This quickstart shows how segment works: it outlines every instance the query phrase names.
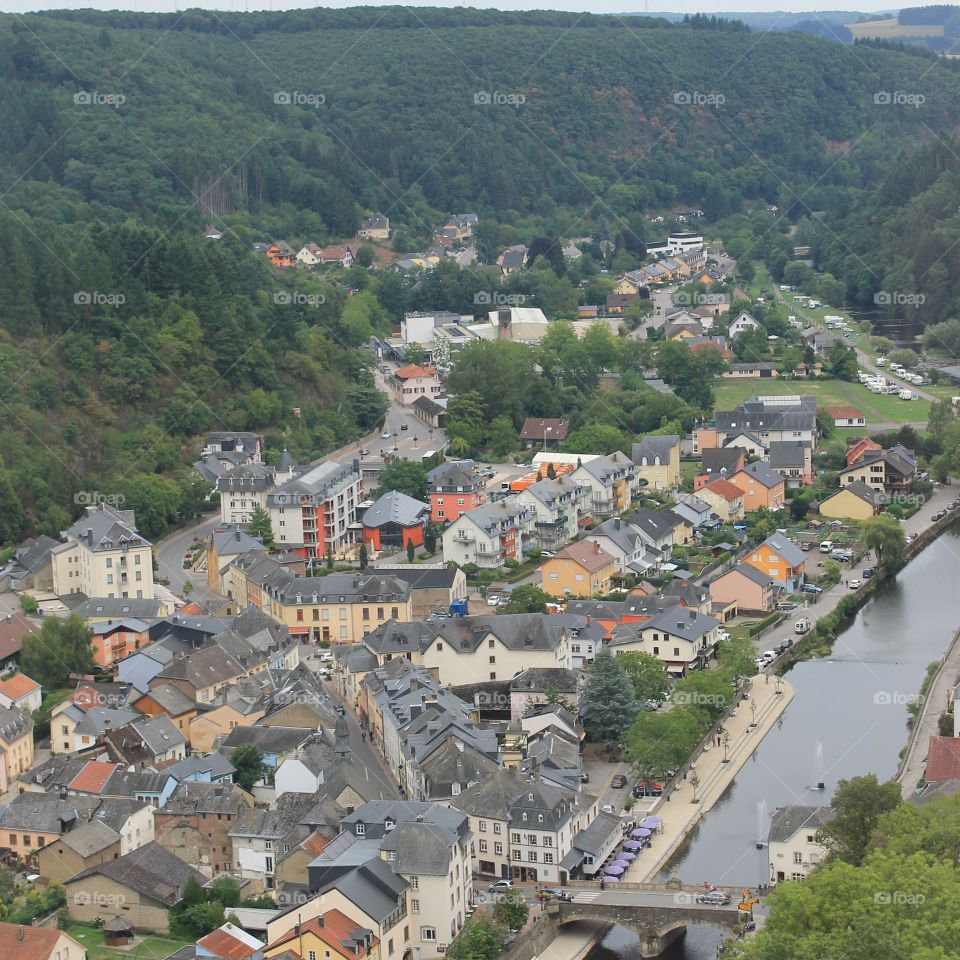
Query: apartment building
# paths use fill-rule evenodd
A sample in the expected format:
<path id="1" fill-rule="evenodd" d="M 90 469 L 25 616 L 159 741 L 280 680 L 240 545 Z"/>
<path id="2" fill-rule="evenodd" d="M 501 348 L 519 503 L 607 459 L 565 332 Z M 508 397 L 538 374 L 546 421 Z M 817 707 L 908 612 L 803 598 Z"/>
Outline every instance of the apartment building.
<path id="1" fill-rule="evenodd" d="M 137 533 L 133 511 L 116 510 L 101 502 L 94 506 L 88 506 L 84 516 L 62 534 L 67 540 L 51 550 L 54 591 L 59 597 L 81 592 L 88 597 L 154 599 L 154 586 L 151 543 Z"/>
<path id="2" fill-rule="evenodd" d="M 621 452 L 618 451 L 610 455 L 584 461 L 579 467 L 570 474 L 570 481 L 588 486 L 591 492 L 587 507 L 590 516 L 599 521 L 623 512 L 630 507 L 636 478 L 636 468 L 632 461 Z"/>
<path id="3" fill-rule="evenodd" d="M 442 534 L 444 560 L 462 565 L 473 564 L 481 568 L 492 569 L 503 567 L 508 559 L 522 561 L 525 537 L 529 539 L 535 529 L 536 511 L 520 502 L 517 497 L 508 497 L 503 500 L 477 507 L 461 515 Z"/>
<path id="4" fill-rule="evenodd" d="M 431 522 L 442 524 L 451 523 L 459 518 L 462 514 L 486 503 L 485 481 L 476 473 L 461 464 L 455 462 L 441 464 L 428 473 L 428 486 L 431 511 Z"/>
<path id="5" fill-rule="evenodd" d="M 579 521 L 589 514 L 591 499 L 591 487 L 586 484 L 560 479 L 541 479 L 516 495 L 517 503 L 532 510 L 535 515 L 529 546 L 555 550 L 575 539 L 579 531 Z"/>

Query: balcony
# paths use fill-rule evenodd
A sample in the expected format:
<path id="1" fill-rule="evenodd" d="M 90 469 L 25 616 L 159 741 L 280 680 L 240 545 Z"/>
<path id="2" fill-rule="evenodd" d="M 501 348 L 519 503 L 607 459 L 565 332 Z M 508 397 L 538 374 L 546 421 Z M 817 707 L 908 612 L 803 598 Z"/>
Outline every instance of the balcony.
<path id="1" fill-rule="evenodd" d="M 475 532 L 471 530 L 459 530 L 454 539 L 455 542 L 469 543 L 475 541 L 476 537 Z"/>

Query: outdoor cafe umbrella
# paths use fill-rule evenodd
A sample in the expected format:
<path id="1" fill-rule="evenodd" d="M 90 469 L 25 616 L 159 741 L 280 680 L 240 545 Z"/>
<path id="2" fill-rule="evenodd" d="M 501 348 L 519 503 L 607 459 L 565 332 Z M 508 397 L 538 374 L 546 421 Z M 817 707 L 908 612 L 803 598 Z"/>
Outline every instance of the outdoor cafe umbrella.
<path id="1" fill-rule="evenodd" d="M 620 866 L 626 869 L 630 866 L 630 861 L 619 857 L 610 865 L 613 866 Z"/>
<path id="2" fill-rule="evenodd" d="M 617 861 L 623 861 L 632 862 L 636 857 L 636 853 L 630 852 L 624 850 L 617 854 Z"/>
<path id="3" fill-rule="evenodd" d="M 619 876 L 607 875 L 602 879 L 609 883 L 619 883 Z"/>
<path id="4" fill-rule="evenodd" d="M 639 840 L 626 840 L 623 845 L 624 850 L 629 851 L 636 851 L 642 849 L 643 845 Z"/>
<path id="5" fill-rule="evenodd" d="M 650 828 L 657 827 L 662 824 L 662 818 L 656 815 L 652 815 L 644 818 L 641 822 L 641 827 Z"/>
<path id="6" fill-rule="evenodd" d="M 645 838 L 651 836 L 652 832 L 650 829 L 641 827 L 634 829 L 631 833 L 631 837 L 635 839 Z"/>
<path id="7" fill-rule="evenodd" d="M 625 871 L 625 867 L 619 865 L 613 864 L 604 868 L 604 873 L 608 876 L 619 876 Z"/>

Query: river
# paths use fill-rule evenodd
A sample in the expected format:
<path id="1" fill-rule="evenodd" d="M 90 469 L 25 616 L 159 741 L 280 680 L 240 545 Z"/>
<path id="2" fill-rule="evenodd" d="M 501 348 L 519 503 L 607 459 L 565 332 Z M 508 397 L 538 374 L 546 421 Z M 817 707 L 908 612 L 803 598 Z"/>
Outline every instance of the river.
<path id="1" fill-rule="evenodd" d="M 874 772 L 882 781 L 895 775 L 900 753 L 907 740 L 907 702 L 919 692 L 929 663 L 940 660 L 960 622 L 960 527 L 955 524 L 893 579 L 882 586 L 859 613 L 851 627 L 836 641 L 831 657 L 799 663 L 789 673 L 796 694 L 788 710 L 660 876 L 660 880 L 676 874 L 686 882 L 755 886 L 769 879 L 767 849 L 755 847 L 758 840 L 765 840 L 772 813 L 781 805 L 828 803 L 838 780 Z M 714 957 L 720 931 L 691 927 L 685 940 L 663 956 L 672 960 L 707 960 Z M 635 960 L 638 938 L 616 926 L 586 960 Z"/>

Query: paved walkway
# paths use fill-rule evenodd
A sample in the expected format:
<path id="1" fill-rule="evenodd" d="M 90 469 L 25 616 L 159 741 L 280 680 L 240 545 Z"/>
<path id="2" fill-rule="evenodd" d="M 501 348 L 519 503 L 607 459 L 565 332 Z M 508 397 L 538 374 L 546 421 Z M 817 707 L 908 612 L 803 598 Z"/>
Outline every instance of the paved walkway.
<path id="1" fill-rule="evenodd" d="M 594 921 L 583 920 L 567 925 L 560 931 L 551 943 L 535 955 L 540 960 L 581 960 L 599 940 L 610 924 Z"/>
<path id="2" fill-rule="evenodd" d="M 758 675 L 754 679 L 747 698 L 740 703 L 734 716 L 725 719 L 724 728 L 729 737 L 726 764 L 724 746 L 708 746 L 692 766 L 700 779 L 696 794 L 699 803 L 693 803 L 694 793 L 689 774 L 673 792 L 668 800 L 662 800 L 652 812 L 663 819 L 662 828 L 652 838 L 652 846 L 644 850 L 622 877 L 624 881 L 647 882 L 653 880 L 682 842 L 692 828 L 714 805 L 792 700 L 794 688 L 783 679 Z M 750 708 L 751 700 L 755 705 L 755 715 Z"/>

